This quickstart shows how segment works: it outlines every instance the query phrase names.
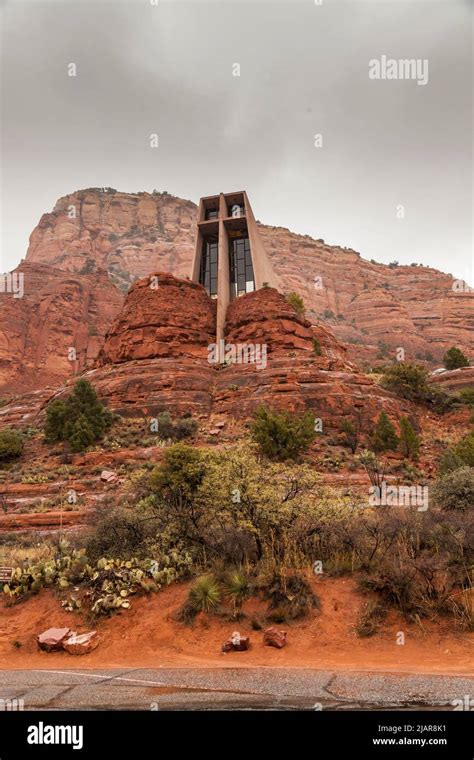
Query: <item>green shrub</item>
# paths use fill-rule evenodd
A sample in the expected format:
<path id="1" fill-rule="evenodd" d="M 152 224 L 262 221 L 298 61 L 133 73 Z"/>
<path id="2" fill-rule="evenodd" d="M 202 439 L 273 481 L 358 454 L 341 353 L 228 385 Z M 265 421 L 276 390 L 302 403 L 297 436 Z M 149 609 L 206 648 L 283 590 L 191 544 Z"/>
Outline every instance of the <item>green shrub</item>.
<path id="1" fill-rule="evenodd" d="M 439 475 L 444 475 L 457 469 L 464 466 L 463 460 L 454 452 L 452 448 L 448 448 L 443 454 L 441 458 L 439 463 L 438 470 Z"/>
<path id="2" fill-rule="evenodd" d="M 157 431 L 159 436 L 164 439 L 179 440 L 195 435 L 198 429 L 198 423 L 190 417 L 184 417 L 174 423 L 169 412 L 161 412 L 157 418 Z"/>
<path id="3" fill-rule="evenodd" d="M 372 449 L 376 452 L 384 452 L 390 450 L 396 450 L 398 446 L 399 440 L 396 433 L 396 429 L 390 421 L 386 413 L 382 411 L 377 422 L 371 442 Z"/>
<path id="4" fill-rule="evenodd" d="M 111 556 L 123 559 L 131 557 L 145 557 L 151 554 L 155 545 L 156 529 L 156 524 L 151 511 L 143 512 L 143 510 L 118 508 L 110 510 L 99 510 L 91 519 L 89 530 L 85 542 L 86 555 L 92 560 L 97 560 L 104 556 Z"/>
<path id="5" fill-rule="evenodd" d="M 276 622 L 284 622 L 304 617 L 309 614 L 312 608 L 319 608 L 320 604 L 318 597 L 314 594 L 308 582 L 301 574 L 295 573 L 287 577 L 278 572 L 269 577 L 262 587 L 263 598 L 269 601 L 270 614 L 266 617 Z"/>
<path id="6" fill-rule="evenodd" d="M 474 467 L 474 431 L 472 431 L 459 440 L 458 443 L 446 450 L 440 460 L 438 469 L 441 476 L 464 466 Z"/>
<path id="7" fill-rule="evenodd" d="M 358 636 L 362 638 L 372 636 L 378 631 L 380 624 L 387 616 L 387 610 L 385 606 L 379 602 L 375 601 L 370 601 L 364 605 L 359 615 L 355 629 Z"/>
<path id="8" fill-rule="evenodd" d="M 67 441 L 74 452 L 82 451 L 90 445 L 101 438 L 105 431 L 112 424 L 112 415 L 99 400 L 95 391 L 91 384 L 85 380 L 79 380 L 75 385 L 73 393 L 63 400 L 57 399 L 51 402 L 47 408 L 46 416 L 45 437 L 47 442 Z"/>
<path id="9" fill-rule="evenodd" d="M 474 506 L 474 467 L 464 466 L 446 474 L 436 481 L 433 487 L 433 498 L 436 504 L 442 509 L 446 511 L 454 510 L 464 512 Z"/>
<path id="10" fill-rule="evenodd" d="M 400 450 L 405 457 L 413 460 L 417 460 L 419 456 L 420 443 L 420 439 L 409 420 L 407 417 L 401 417 L 400 422 Z"/>
<path id="11" fill-rule="evenodd" d="M 191 437 L 195 435 L 197 431 L 199 426 L 197 421 L 191 418 L 184 417 L 176 422 L 173 427 L 173 438 L 177 440 L 181 440 L 185 438 Z"/>
<path id="12" fill-rule="evenodd" d="M 466 465 L 470 467 L 474 467 L 474 430 L 473 430 L 462 438 L 460 440 L 454 447 L 453 451 L 458 458 Z"/>
<path id="13" fill-rule="evenodd" d="M 428 372 L 423 366 L 410 363 L 400 362 L 385 367 L 381 383 L 383 387 L 394 392 L 403 398 L 414 400 L 424 399 L 425 395 L 429 390 L 428 381 Z"/>
<path id="14" fill-rule="evenodd" d="M 286 300 L 295 310 L 299 316 L 304 317 L 305 313 L 305 306 L 302 297 L 295 292 L 291 292 L 286 296 Z"/>
<path id="15" fill-rule="evenodd" d="M 474 388 L 469 387 L 463 389 L 459 392 L 459 396 L 461 401 L 468 406 L 474 407 Z"/>
<path id="16" fill-rule="evenodd" d="M 172 545 L 179 544 L 191 551 L 197 562 L 205 564 L 219 559 L 228 566 L 245 566 L 247 562 L 266 560 L 277 565 L 292 563 L 295 567 L 307 550 L 306 545 L 325 519 L 341 519 L 347 511 L 347 502 L 322 486 L 318 475 L 311 466 L 272 462 L 256 456 L 255 447 L 247 445 L 227 446 L 215 451 L 194 449 L 178 444 L 165 452 L 165 460 L 154 470 L 151 480 L 151 488 L 155 500 L 152 508 L 153 514 L 157 516 L 156 531 Z M 172 449 L 182 453 L 170 456 Z"/>
<path id="17" fill-rule="evenodd" d="M 354 455 L 356 453 L 362 433 L 363 420 L 361 414 L 358 414 L 354 419 L 344 418 L 341 424 L 341 431 L 343 434 L 343 442 L 351 451 Z"/>
<path id="18" fill-rule="evenodd" d="M 0 431 L 0 462 L 5 462 L 17 458 L 22 455 L 23 447 L 23 436 L 17 431 L 10 428 L 6 428 Z"/>
<path id="19" fill-rule="evenodd" d="M 315 355 L 320 356 L 322 352 L 320 340 L 314 337 L 312 339 L 313 351 Z"/>
<path id="20" fill-rule="evenodd" d="M 172 506 L 176 506 L 180 510 L 190 509 L 197 490 L 204 476 L 204 467 L 200 451 L 181 443 L 177 443 L 165 451 L 163 463 L 151 472 L 149 481 L 152 492 L 156 494 L 158 498 Z"/>
<path id="21" fill-rule="evenodd" d="M 469 366 L 469 360 L 465 355 L 458 347 L 452 347 L 447 350 L 443 358 L 443 364 L 446 369 L 451 370 L 463 367 Z"/>
<path id="22" fill-rule="evenodd" d="M 285 412 L 279 413 L 262 406 L 255 412 L 251 430 L 254 441 L 258 443 L 263 454 L 271 459 L 282 461 L 291 459 L 296 460 L 301 453 L 306 450 L 315 438 L 314 421 L 313 415 L 309 412 L 300 417 Z"/>

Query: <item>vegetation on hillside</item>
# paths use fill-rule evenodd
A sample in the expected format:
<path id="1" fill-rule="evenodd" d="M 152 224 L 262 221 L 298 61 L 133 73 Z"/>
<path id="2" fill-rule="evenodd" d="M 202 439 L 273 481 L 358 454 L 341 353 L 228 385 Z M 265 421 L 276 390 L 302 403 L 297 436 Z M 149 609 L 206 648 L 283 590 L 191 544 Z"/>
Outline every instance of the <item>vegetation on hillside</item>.
<path id="1" fill-rule="evenodd" d="M 443 363 L 444 367 L 448 370 L 453 370 L 455 369 L 469 366 L 469 361 L 461 349 L 453 346 L 445 352 L 443 359 Z"/>
<path id="2" fill-rule="evenodd" d="M 0 464 L 17 458 L 22 454 L 24 442 L 23 437 L 18 431 L 10 428 L 5 428 L 0 431 Z"/>
<path id="3" fill-rule="evenodd" d="M 66 441 L 73 452 L 80 452 L 101 438 L 112 422 L 112 416 L 109 410 L 100 402 L 94 389 L 88 381 L 81 379 L 75 385 L 72 393 L 64 399 L 53 400 L 47 407 L 45 430 L 44 428 L 45 438 L 47 442 Z"/>
<path id="4" fill-rule="evenodd" d="M 261 405 L 255 413 L 251 429 L 253 439 L 259 446 L 263 454 L 271 459 L 280 461 L 295 460 L 306 450 L 315 438 L 315 423 L 314 416 L 309 412 L 299 416 L 285 412 L 279 413 Z"/>

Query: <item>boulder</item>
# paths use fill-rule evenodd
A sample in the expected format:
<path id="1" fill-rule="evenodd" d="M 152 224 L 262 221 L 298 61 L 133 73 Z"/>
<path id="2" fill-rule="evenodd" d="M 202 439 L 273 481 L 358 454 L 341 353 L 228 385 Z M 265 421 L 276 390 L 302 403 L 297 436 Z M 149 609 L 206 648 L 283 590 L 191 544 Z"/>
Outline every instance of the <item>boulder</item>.
<path id="1" fill-rule="evenodd" d="M 284 647 L 287 643 L 286 639 L 287 635 L 286 631 L 280 631 L 273 627 L 271 627 L 264 630 L 264 644 L 268 646 L 272 646 L 280 649 Z"/>
<path id="2" fill-rule="evenodd" d="M 108 482 L 106 483 L 116 481 L 117 477 L 116 473 L 107 470 L 103 470 L 100 477 L 101 481 Z"/>
<path id="3" fill-rule="evenodd" d="M 37 641 L 39 648 L 48 652 L 61 650 L 63 647 L 63 643 L 67 637 L 71 636 L 71 630 L 68 628 L 49 628 L 38 636 Z"/>
<path id="4" fill-rule="evenodd" d="M 242 637 L 239 632 L 234 632 L 231 637 L 226 640 L 222 646 L 222 652 L 241 651 L 247 651 L 249 647 L 250 643 L 249 637 Z"/>
<path id="5" fill-rule="evenodd" d="M 98 646 L 99 638 L 96 630 L 82 634 L 72 633 L 67 639 L 63 641 L 63 647 L 69 654 L 78 655 L 82 655 L 87 654 L 94 650 Z"/>

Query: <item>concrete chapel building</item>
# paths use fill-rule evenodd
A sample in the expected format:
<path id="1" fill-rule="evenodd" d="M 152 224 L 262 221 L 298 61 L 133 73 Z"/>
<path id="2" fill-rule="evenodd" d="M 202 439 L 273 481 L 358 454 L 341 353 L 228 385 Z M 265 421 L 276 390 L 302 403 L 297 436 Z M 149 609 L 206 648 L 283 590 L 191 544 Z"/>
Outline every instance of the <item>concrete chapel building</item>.
<path id="1" fill-rule="evenodd" d="M 246 192 L 242 191 L 205 197 L 200 199 L 198 214 L 196 244 L 190 279 L 203 285 L 211 297 L 217 300 L 216 335 L 216 343 L 224 339 L 227 308 L 231 300 L 261 288 L 265 285 L 276 286 L 276 278 L 262 243 L 256 222 Z"/>

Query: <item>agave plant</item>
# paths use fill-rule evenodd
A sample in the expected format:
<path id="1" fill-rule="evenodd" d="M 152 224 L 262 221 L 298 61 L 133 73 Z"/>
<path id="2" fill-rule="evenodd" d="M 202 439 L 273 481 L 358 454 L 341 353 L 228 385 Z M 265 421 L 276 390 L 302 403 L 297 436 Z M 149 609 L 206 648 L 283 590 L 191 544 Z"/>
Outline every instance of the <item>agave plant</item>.
<path id="1" fill-rule="evenodd" d="M 192 607 L 197 611 L 211 612 L 217 608 L 220 602 L 221 595 L 217 581 L 212 575 L 200 577 L 191 590 L 189 596 L 189 601 Z"/>

